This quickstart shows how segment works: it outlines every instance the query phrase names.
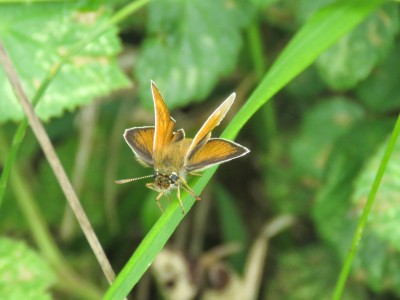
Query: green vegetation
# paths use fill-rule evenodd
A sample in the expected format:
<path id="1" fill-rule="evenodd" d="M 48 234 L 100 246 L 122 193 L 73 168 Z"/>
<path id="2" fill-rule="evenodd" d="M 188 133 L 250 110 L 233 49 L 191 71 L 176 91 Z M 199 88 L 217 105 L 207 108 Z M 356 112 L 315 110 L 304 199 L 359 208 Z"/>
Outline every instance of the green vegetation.
<path id="1" fill-rule="evenodd" d="M 90 238 L 81 216 L 75 217 L 65 183 L 59 184 L 60 170 L 55 173 L 41 148 L 36 128 L 32 131 L 11 83 L 4 58 L 0 62 L 0 299 L 17 299 L 24 295 L 26 299 L 177 299 L 173 288 L 182 284 L 187 295 L 201 294 L 204 300 L 216 289 L 223 295 L 229 292 L 257 299 L 394 299 L 400 296 L 400 202 L 400 144 L 396 143 L 400 130 L 398 115 L 400 107 L 399 72 L 399 3 L 376 0 L 262 0 L 120 1 L 9 1 L 0 3 L 0 42 L 8 53 L 26 96 L 31 100 L 100 243 Z M 154 170 L 142 168 L 121 135 L 126 128 L 154 125 L 154 117 L 149 80 L 155 81 L 179 129 L 184 127 L 187 137 L 192 137 L 215 107 L 231 93 L 236 92 L 238 97 L 226 118 L 212 135 L 240 142 L 251 150 L 248 155 L 190 178 L 188 184 L 203 198 L 200 202 L 183 192 L 184 215 L 173 192 L 171 201 L 161 198 L 165 213 L 160 212 L 155 201 L 157 194 L 144 186 L 150 179 L 117 186 L 114 180 L 150 175 Z M 115 273 L 107 273 L 109 284 L 101 271 L 108 269 L 92 251 L 101 245 Z M 215 273 L 221 266 L 235 287 L 215 284 Z M 162 270 L 162 255 L 166 255 L 172 269 Z M 163 275 L 173 276 L 164 284 Z M 157 285 L 157 295 L 150 290 Z"/>

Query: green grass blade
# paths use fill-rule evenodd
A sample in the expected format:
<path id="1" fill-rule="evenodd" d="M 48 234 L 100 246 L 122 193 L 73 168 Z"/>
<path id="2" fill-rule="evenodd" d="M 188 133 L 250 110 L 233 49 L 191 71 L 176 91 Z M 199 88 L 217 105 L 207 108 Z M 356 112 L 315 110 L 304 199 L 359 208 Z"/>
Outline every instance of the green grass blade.
<path id="1" fill-rule="evenodd" d="M 379 6 L 383 1 L 379 0 L 347 0 L 339 1 L 320 10 L 312 17 L 309 20 L 293 38 L 265 76 L 243 107 L 235 117 L 224 132 L 223 136 L 226 138 L 233 138 L 255 112 L 283 87 L 315 61 L 317 57 L 333 44 L 342 36 L 348 32 L 366 18 L 373 10 Z"/>
<path id="2" fill-rule="evenodd" d="M 260 84 L 252 94 L 247 102 L 228 126 L 221 137 L 230 139 L 235 137 L 239 131 L 256 111 L 284 86 L 313 62 L 325 50 L 341 37 L 352 29 L 362 21 L 384 1 L 378 0 L 345 0 L 336 2 L 320 10 L 309 20 L 292 40 L 265 76 Z M 104 299 L 122 299 L 127 296 L 130 291 L 148 268 L 174 231 L 183 217 L 177 201 L 173 201 L 168 208 L 149 232 L 106 293 Z M 194 189 L 197 193 L 201 192 L 216 170 L 216 166 L 206 171 L 196 183 Z M 190 197 L 186 196 L 183 200 L 186 210 L 190 209 L 195 201 Z"/>
<path id="3" fill-rule="evenodd" d="M 27 120 L 26 119 L 22 120 L 14 136 L 10 152 L 7 155 L 7 157 L 0 180 L 0 209 L 3 201 L 10 173 L 18 152 L 20 146 L 22 142 L 25 135 L 28 124 Z"/>
<path id="4" fill-rule="evenodd" d="M 332 300 L 339 300 L 341 297 L 347 279 L 350 272 L 352 263 L 357 252 L 358 247 L 371 210 L 380 184 L 385 171 L 399 136 L 400 132 L 400 115 L 399 115 L 394 129 L 380 164 L 374 180 L 366 203 L 351 244 L 350 249 L 338 278 Z"/>

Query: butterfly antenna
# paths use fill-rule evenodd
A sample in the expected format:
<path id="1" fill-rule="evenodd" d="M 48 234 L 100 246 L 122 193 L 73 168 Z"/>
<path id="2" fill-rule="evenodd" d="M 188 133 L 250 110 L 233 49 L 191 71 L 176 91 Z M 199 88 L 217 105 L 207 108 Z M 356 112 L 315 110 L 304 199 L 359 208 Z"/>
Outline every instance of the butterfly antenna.
<path id="1" fill-rule="evenodd" d="M 124 179 L 120 180 L 116 180 L 115 183 L 119 184 L 123 184 L 143 179 L 152 177 L 155 175 L 146 175 L 148 176 L 144 176 L 135 178 Z"/>

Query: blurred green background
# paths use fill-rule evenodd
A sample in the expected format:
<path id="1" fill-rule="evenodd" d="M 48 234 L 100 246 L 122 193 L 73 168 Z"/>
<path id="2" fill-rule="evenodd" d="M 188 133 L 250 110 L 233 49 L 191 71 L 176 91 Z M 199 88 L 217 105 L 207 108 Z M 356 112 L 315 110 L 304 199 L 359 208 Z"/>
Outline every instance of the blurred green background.
<path id="1" fill-rule="evenodd" d="M 201 299 L 233 299 L 229 298 L 206 298 L 209 290 L 227 290 L 226 285 L 217 285 L 210 274 L 218 263 L 223 263 L 227 278 L 246 278 L 244 267 L 255 257 L 252 251 L 266 223 L 290 216 L 292 220 L 271 237 L 265 261 L 258 262 L 260 284 L 255 291 L 258 299 L 330 299 L 332 292 L 400 107 L 400 51 L 398 2 L 388 1 L 318 58 L 316 62 L 288 85 L 247 123 L 235 141 L 251 149 L 251 154 L 221 166 L 202 194 L 202 198 L 185 217 L 169 244 L 185 263 L 196 261 L 190 269 L 197 296 Z M 152 171 L 139 165 L 122 136 L 125 128 L 154 125 L 150 87 L 150 79 L 155 81 L 179 128 L 184 128 L 188 137 L 193 137 L 215 107 L 232 92 L 238 93 L 235 104 L 213 136 L 217 136 L 244 103 L 266 71 L 294 34 L 313 13 L 334 1 L 326 0 L 192 0 L 162 0 L 151 2 L 88 45 L 66 63 L 51 83 L 36 108 L 112 265 L 117 273 L 161 214 L 155 202 L 156 193 L 146 188 L 143 181 L 117 186 L 113 180 L 149 175 Z M 0 200 L 0 299 L 94 299 L 107 289 L 107 284 L 85 239 L 66 203 L 65 198 L 32 132 L 28 129 L 12 170 L 4 199 Z M 0 3 L 0 39 L 13 61 L 28 96 L 32 98 L 41 82 L 55 63 L 75 45 L 106 23 L 113 13 L 130 2 L 121 0 L 111 2 L 101 1 Z M 378 194 L 343 299 L 399 299 L 400 291 L 400 145 L 397 145 Z M 0 171 L 7 159 L 15 132 L 23 114 L 4 73 L 0 67 Z M 131 299 L 173 299 L 166 288 L 146 274 L 131 294 Z M 207 266 L 201 264 L 206 254 L 234 242 L 239 243 L 242 248 L 214 258 Z M 57 264 L 44 253 L 46 246 L 60 251 L 68 267 Z M 199 279 L 193 269 L 204 271 Z M 168 206 L 168 200 L 162 199 L 163 206 Z"/>

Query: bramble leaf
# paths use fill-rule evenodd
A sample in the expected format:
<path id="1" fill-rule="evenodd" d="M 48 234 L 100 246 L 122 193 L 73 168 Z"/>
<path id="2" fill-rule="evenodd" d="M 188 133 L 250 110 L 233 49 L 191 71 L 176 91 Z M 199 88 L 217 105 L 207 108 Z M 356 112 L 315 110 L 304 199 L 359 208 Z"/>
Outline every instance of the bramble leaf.
<path id="1" fill-rule="evenodd" d="M 76 3 L 36 3 L 34 4 L 3 4 L 0 10 L 0 38 L 4 44 L 16 68 L 28 97 L 32 98 L 38 86 L 54 65 L 60 61 L 62 56 L 66 54 L 70 48 L 87 36 L 108 19 L 111 11 L 102 5 L 90 11 L 81 9 Z M 121 49 L 115 28 L 106 33 L 90 44 L 61 69 L 38 104 L 36 111 L 42 120 L 47 120 L 52 117 L 60 116 L 66 110 L 71 110 L 80 105 L 87 104 L 96 97 L 103 96 L 115 89 L 127 86 L 129 82 L 116 63 L 115 56 Z M 0 75 L 0 122 L 21 120 L 23 114 L 9 83 L 2 69 Z"/>
<path id="2" fill-rule="evenodd" d="M 36 253 L 21 242 L 7 238 L 2 237 L 0 240 L 0 298 L 5 299 L 45 300 L 53 299 L 46 290 L 55 282 L 55 276 L 46 262 Z"/>

